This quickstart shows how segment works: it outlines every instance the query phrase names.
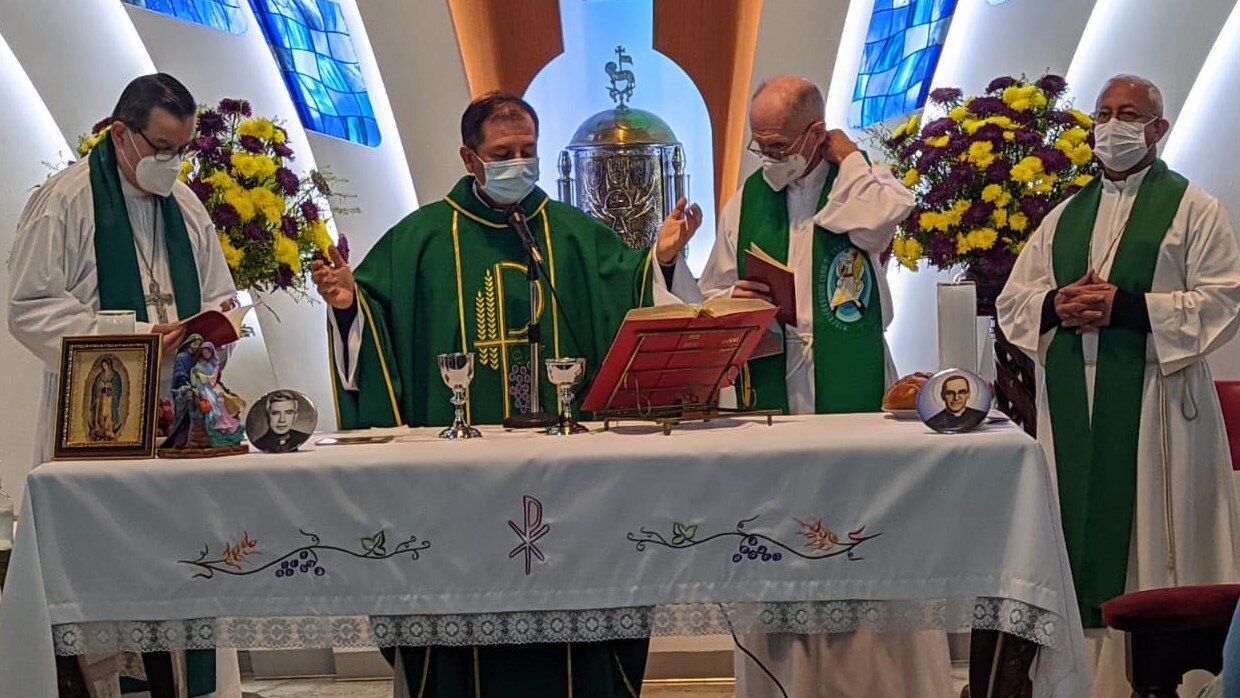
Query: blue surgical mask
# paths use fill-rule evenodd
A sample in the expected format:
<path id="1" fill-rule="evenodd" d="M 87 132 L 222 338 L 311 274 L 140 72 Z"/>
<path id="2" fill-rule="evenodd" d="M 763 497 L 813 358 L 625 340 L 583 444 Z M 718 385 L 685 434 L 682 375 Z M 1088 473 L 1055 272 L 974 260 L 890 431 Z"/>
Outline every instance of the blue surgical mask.
<path id="1" fill-rule="evenodd" d="M 538 157 L 532 158 L 520 158 L 490 162 L 483 162 L 486 182 L 480 185 L 484 192 L 497 203 L 507 205 L 521 202 L 534 188 L 539 176 L 539 164 Z"/>

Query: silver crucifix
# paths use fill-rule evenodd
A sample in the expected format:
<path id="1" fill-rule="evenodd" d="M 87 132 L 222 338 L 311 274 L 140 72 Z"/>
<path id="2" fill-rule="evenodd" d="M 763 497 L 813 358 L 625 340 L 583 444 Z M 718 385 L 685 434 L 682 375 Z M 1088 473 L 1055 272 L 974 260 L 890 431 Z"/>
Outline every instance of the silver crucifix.
<path id="1" fill-rule="evenodd" d="M 157 317 L 160 323 L 167 323 L 169 320 L 166 309 L 174 300 L 172 295 L 163 293 L 160 285 L 156 280 L 152 279 L 149 284 L 149 289 L 150 293 L 143 299 L 148 306 L 155 305 Z"/>

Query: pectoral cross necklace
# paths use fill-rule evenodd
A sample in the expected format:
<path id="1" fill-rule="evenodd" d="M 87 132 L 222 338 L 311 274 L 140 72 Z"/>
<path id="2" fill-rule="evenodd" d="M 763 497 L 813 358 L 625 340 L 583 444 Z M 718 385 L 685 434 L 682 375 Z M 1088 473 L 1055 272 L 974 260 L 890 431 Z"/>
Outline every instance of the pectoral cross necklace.
<path id="1" fill-rule="evenodd" d="M 140 245 L 134 244 L 139 256 L 147 271 L 149 293 L 143 298 L 147 306 L 155 306 L 159 323 L 168 323 L 169 319 L 166 308 L 173 303 L 173 295 L 162 292 L 162 288 L 155 276 L 153 269 L 153 264 L 159 243 L 158 200 L 152 197 L 152 247 L 149 262 Z"/>

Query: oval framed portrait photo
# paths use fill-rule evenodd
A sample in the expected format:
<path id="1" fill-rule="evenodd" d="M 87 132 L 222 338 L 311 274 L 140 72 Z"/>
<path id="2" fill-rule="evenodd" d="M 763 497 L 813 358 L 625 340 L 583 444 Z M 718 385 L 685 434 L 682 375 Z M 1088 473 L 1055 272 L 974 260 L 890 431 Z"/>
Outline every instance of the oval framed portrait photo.
<path id="1" fill-rule="evenodd" d="M 985 421 L 993 403 L 993 393 L 989 385 L 978 375 L 966 370 L 953 368 L 941 371 L 930 378 L 919 392 L 917 403 L 918 417 L 930 428 L 942 433 L 960 433 L 973 430 Z"/>
<path id="2" fill-rule="evenodd" d="M 293 390 L 281 389 L 266 394 L 251 407 L 246 417 L 246 432 L 251 444 L 260 450 L 271 453 L 282 453 L 294 451 L 307 441 L 317 426 L 318 414 L 313 404 L 305 395 Z"/>

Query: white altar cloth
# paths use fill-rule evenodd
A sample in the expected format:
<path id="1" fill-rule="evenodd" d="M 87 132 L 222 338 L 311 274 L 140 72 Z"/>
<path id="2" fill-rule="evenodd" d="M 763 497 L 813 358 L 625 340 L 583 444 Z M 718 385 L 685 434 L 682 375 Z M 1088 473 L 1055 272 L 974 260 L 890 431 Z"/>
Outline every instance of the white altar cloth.
<path id="1" fill-rule="evenodd" d="M 53 654 L 212 647 L 299 647 L 559 641 L 720 632 L 835 632 L 861 628 L 1003 629 L 1044 645 L 1034 669 L 1037 695 L 1078 697 L 1089 693 L 1088 669 L 1051 478 L 1038 444 L 1010 425 L 991 425 L 975 433 L 949 436 L 880 415 L 777 417 L 774 427 L 755 420 L 680 426 L 667 438 L 655 428 L 630 424 L 563 439 L 484 428 L 485 439 L 465 442 L 439 442 L 431 430 L 396 430 L 396 442 L 193 461 L 62 462 L 42 465 L 29 475 L 15 550 L 0 613 L 0 697 L 55 696 Z"/>

